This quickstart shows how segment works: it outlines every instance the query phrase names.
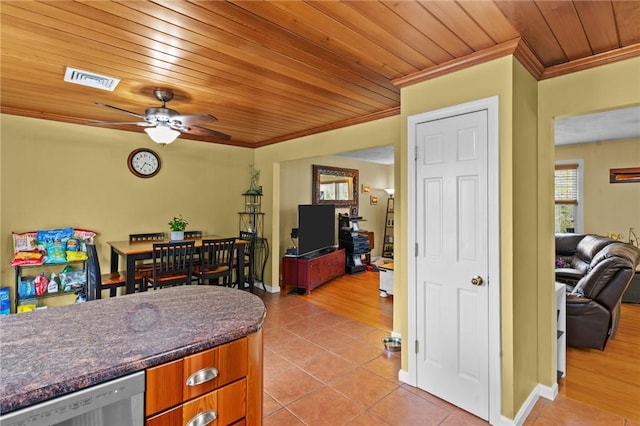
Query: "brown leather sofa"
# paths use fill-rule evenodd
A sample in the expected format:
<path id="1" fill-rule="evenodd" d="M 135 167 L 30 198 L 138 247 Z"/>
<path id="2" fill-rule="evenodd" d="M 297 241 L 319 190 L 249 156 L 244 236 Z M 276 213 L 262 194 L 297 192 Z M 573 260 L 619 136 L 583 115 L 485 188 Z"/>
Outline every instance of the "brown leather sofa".
<path id="1" fill-rule="evenodd" d="M 640 250 L 632 245 L 605 237 L 591 234 L 556 234 L 556 281 L 565 283 L 567 292 L 566 305 L 566 322 L 567 344 L 572 347 L 604 349 L 609 339 L 614 337 L 619 323 L 621 299 L 634 275 L 636 267 L 640 261 Z"/>

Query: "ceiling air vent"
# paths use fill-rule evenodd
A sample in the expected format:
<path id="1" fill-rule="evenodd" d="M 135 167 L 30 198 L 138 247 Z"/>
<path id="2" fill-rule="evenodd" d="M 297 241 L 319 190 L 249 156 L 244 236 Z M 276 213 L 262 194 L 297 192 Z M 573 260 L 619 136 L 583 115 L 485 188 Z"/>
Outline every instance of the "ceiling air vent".
<path id="1" fill-rule="evenodd" d="M 65 74 L 64 81 L 77 84 L 95 88 L 109 91 L 113 91 L 121 80 L 119 79 L 98 74 L 90 72 L 67 67 Z"/>

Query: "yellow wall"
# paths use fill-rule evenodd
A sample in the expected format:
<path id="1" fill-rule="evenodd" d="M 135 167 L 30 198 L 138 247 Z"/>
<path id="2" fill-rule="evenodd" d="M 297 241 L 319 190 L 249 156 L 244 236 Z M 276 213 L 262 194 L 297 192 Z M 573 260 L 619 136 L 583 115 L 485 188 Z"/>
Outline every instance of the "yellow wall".
<path id="1" fill-rule="evenodd" d="M 635 228 L 636 232 L 640 231 L 640 183 L 623 183 L 613 184 L 609 183 L 609 170 L 613 168 L 636 167 L 640 166 L 640 139 L 621 140 L 559 146 L 555 148 L 556 160 L 573 160 L 582 159 L 584 166 L 584 181 L 582 205 L 583 206 L 584 222 L 583 232 L 604 235 L 612 232 L 621 234 L 627 240 L 629 233 L 629 228 Z"/>
<path id="2" fill-rule="evenodd" d="M 513 61 L 513 111 L 512 126 L 513 130 L 512 147 L 513 156 L 510 166 L 512 173 L 512 184 L 501 179 L 501 186 L 507 186 L 512 192 L 513 202 L 511 206 L 512 216 L 508 221 L 513 225 L 513 240 L 510 246 L 501 246 L 503 263 L 510 256 L 513 261 L 513 274 L 510 278 L 513 288 L 511 305 L 513 310 L 510 315 L 502 318 L 513 318 L 512 325 L 502 327 L 503 341 L 505 341 L 506 328 L 510 328 L 513 356 L 513 395 L 503 395 L 503 414 L 513 417 L 539 382 L 551 387 L 554 381 L 545 381 L 542 372 L 556 370 L 552 363 L 555 358 L 552 342 L 556 334 L 546 334 L 544 339 L 538 339 L 538 329 L 552 323 L 554 309 L 550 305 L 539 306 L 537 300 L 539 281 L 537 268 L 539 251 L 537 241 L 540 235 L 552 230 L 539 230 L 537 226 L 538 207 L 537 186 L 537 82 L 518 61 Z M 539 362 L 546 370 L 536 368 Z M 507 407 L 514 411 L 507 412 Z"/>
<path id="3" fill-rule="evenodd" d="M 244 201 L 241 195 L 249 186 L 249 165 L 253 160 L 253 150 L 181 139 L 167 146 L 157 146 L 143 133 L 126 132 L 1 114 L 1 150 L 0 199 L 3 207 L 0 214 L 1 258 L 0 262 L 2 286 L 14 286 L 14 271 L 9 265 L 13 252 L 11 233 L 70 226 L 95 230 L 99 235 L 96 241 L 103 271 L 109 271 L 109 248 L 107 241 L 126 240 L 129 233 L 169 231 L 167 223 L 175 215 L 182 214 L 189 222 L 188 229 L 223 235 L 238 235 L 238 213 L 244 208 Z M 161 156 L 162 168 L 157 176 L 147 179 L 137 178 L 129 172 L 126 161 L 129 153 L 138 146 L 154 149 Z"/>
<path id="4" fill-rule="evenodd" d="M 371 254 L 372 257 L 380 256 L 385 219 L 387 194 L 382 188 L 393 187 L 393 166 L 353 160 L 348 158 L 335 156 L 325 156 L 289 161 L 281 163 L 281 175 L 280 190 L 281 194 L 280 211 L 281 218 L 279 230 L 281 244 L 279 248 L 275 246 L 272 250 L 273 255 L 280 258 L 284 255 L 287 247 L 293 245 L 290 236 L 291 228 L 297 227 L 297 205 L 302 204 L 312 204 L 312 164 L 327 166 L 356 169 L 359 173 L 360 188 L 358 188 L 359 198 L 359 215 L 366 219 L 359 223 L 361 230 L 373 231 L 375 240 L 374 247 Z M 370 195 L 377 195 L 379 200 L 377 205 L 370 205 Z M 362 183 L 370 186 L 370 192 L 366 194 L 361 192 Z M 348 208 L 336 208 L 336 215 L 350 212 Z M 337 234 L 338 230 L 336 217 L 336 244 L 338 244 Z"/>
<path id="5" fill-rule="evenodd" d="M 554 119 L 584 114 L 638 104 L 640 97 L 640 58 L 633 58 L 538 82 L 538 196 L 540 204 L 538 215 L 538 227 L 541 231 L 538 241 L 539 257 L 538 271 L 540 283 L 538 290 L 540 325 L 538 331 L 539 341 L 548 341 L 548 335 L 554 332 L 552 323 L 544 324 L 545 318 L 541 313 L 544 308 L 555 304 L 553 285 L 554 278 L 554 269 L 549 267 L 554 262 L 555 242 L 553 234 L 554 224 L 554 163 L 555 159 L 554 138 Z M 549 370 L 542 356 L 539 365 L 542 383 L 547 384 L 553 382 L 554 369 Z"/>
<path id="6" fill-rule="evenodd" d="M 300 201 L 290 199 L 291 195 L 282 191 L 298 192 L 301 201 L 311 194 L 311 164 L 297 183 L 290 183 L 291 187 L 282 187 L 288 185 L 284 180 L 290 180 L 290 172 L 287 167 L 304 167 L 309 158 L 330 156 L 334 154 L 384 146 L 393 145 L 397 154 L 399 142 L 399 117 L 395 116 L 374 121 L 301 138 L 256 149 L 255 154 L 255 167 L 261 170 L 261 182 L 264 192 L 272 196 L 265 198 L 265 209 L 266 214 L 265 233 L 272 247 L 284 250 L 291 242 L 288 234 L 292 226 L 290 216 L 291 205 L 300 203 Z M 270 257 L 270 261 L 265 272 L 265 281 L 276 285 L 279 281 L 279 272 L 280 258 L 274 255 Z M 287 217 L 281 218 L 281 204 L 284 205 Z M 295 161 L 304 160 L 296 166 Z M 361 179 L 360 183 L 367 183 Z M 355 164 L 351 162 L 343 164 Z M 292 166 L 289 162 L 294 162 Z"/>

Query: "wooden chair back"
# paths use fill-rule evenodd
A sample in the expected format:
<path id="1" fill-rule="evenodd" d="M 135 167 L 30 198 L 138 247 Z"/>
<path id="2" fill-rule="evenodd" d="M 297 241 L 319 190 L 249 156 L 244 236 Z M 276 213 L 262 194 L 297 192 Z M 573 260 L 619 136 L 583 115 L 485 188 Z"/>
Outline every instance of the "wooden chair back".
<path id="1" fill-rule="evenodd" d="M 219 278 L 223 278 L 223 284 L 227 286 L 231 286 L 231 280 L 233 272 L 233 262 L 236 250 L 236 245 L 235 238 L 223 238 L 221 239 L 215 239 L 203 240 L 200 250 L 200 265 L 196 269 L 196 275 L 200 284 L 215 279 L 219 282 Z"/>
<path id="2" fill-rule="evenodd" d="M 165 239 L 165 232 L 157 232 L 153 233 L 147 233 L 129 234 L 129 242 L 152 241 L 157 241 L 155 240 L 161 241 Z"/>
<path id="3" fill-rule="evenodd" d="M 242 240 L 249 241 L 249 244 L 245 246 L 245 256 L 249 257 L 249 253 L 253 253 L 253 251 L 255 247 L 256 233 L 255 232 L 245 231 L 240 231 L 239 235 L 239 239 Z"/>
<path id="4" fill-rule="evenodd" d="M 166 243 L 153 243 L 152 258 L 153 265 L 152 276 L 149 280 L 149 283 L 152 287 L 157 288 L 171 285 L 190 284 L 192 279 L 192 273 L 193 257 L 195 241 L 175 241 Z"/>
<path id="5" fill-rule="evenodd" d="M 117 287 L 126 287 L 126 273 L 123 271 L 114 272 L 102 274 L 100 268 L 98 255 L 96 246 L 93 244 L 87 244 L 87 271 L 88 275 L 87 286 L 87 296 L 88 300 L 101 299 L 102 295 L 102 291 L 108 289 L 110 298 L 117 296 Z M 136 273 L 135 278 L 136 284 L 139 286 L 143 285 L 143 276 Z"/>
<path id="6" fill-rule="evenodd" d="M 198 230 L 194 230 L 190 231 L 184 231 L 184 237 L 185 239 L 202 238 L 203 234 L 203 232 Z"/>

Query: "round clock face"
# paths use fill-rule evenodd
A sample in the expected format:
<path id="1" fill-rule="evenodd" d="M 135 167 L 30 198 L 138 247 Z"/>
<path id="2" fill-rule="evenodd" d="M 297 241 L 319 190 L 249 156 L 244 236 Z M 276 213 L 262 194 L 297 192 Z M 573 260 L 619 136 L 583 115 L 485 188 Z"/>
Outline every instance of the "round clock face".
<path id="1" fill-rule="evenodd" d="M 159 172 L 161 164 L 159 156 L 153 151 L 149 149 L 141 148 L 131 152 L 128 158 L 128 167 L 131 172 L 138 177 L 147 178 L 154 176 Z"/>

